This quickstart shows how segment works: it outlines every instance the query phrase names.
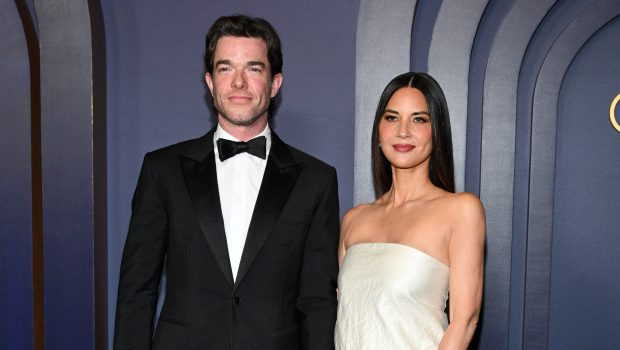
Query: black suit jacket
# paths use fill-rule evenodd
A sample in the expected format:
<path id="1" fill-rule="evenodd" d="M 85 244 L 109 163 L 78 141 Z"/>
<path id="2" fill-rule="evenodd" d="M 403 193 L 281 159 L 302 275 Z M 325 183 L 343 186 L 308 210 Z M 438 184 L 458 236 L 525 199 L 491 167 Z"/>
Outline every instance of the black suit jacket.
<path id="1" fill-rule="evenodd" d="M 339 216 L 336 173 L 334 168 L 285 144 L 272 131 L 272 145 L 245 244 L 236 280 L 233 282 L 221 211 L 216 174 L 212 130 L 203 137 L 174 145 L 149 153 L 145 156 L 132 204 L 132 216 L 122 259 L 118 294 L 114 349 L 283 349 L 333 349 L 333 333 L 336 315 L 337 248 Z M 164 263 L 166 268 L 167 288 L 164 304 L 153 336 L 153 323 L 156 307 L 158 286 Z"/>

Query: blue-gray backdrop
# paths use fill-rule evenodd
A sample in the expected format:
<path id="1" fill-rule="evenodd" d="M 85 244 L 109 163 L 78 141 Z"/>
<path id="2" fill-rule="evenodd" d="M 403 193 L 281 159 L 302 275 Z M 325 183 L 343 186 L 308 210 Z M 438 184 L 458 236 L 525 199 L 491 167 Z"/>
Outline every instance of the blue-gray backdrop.
<path id="1" fill-rule="evenodd" d="M 267 18 L 280 32 L 284 53 L 284 82 L 281 105 L 274 119 L 275 129 L 287 142 L 337 166 L 342 214 L 355 204 L 373 199 L 369 168 L 369 139 L 372 116 L 382 87 L 397 73 L 409 70 L 427 71 L 437 78 L 446 92 L 452 116 L 458 189 L 480 194 L 487 211 L 486 283 L 481 324 L 472 349 L 610 349 L 620 344 L 620 285 L 619 226 L 620 133 L 611 122 L 620 109 L 611 103 L 620 92 L 620 70 L 615 53 L 620 52 L 620 3 L 616 0 L 571 1 L 567 0 L 448 0 L 340 1 L 222 1 L 59 0 L 0 0 L 0 287 L 0 349 L 90 349 L 111 347 L 120 258 L 130 213 L 130 201 L 144 152 L 203 134 L 213 125 L 203 78 L 204 35 L 210 24 L 221 15 L 240 13 Z"/>

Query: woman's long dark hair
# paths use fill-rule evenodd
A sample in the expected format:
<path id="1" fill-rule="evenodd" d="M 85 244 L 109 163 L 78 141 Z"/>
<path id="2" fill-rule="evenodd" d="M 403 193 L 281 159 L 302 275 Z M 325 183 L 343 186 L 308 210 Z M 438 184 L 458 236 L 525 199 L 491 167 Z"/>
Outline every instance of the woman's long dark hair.
<path id="1" fill-rule="evenodd" d="M 448 107 L 443 91 L 435 79 L 425 73 L 408 72 L 395 77 L 386 87 L 381 95 L 374 119 L 371 146 L 373 179 L 377 198 L 388 192 L 392 185 L 392 173 L 391 164 L 384 155 L 379 145 L 379 125 L 388 103 L 394 93 L 400 88 L 409 87 L 419 90 L 425 98 L 429 110 L 432 132 L 432 149 L 430 159 L 429 176 L 432 183 L 436 186 L 450 192 L 454 192 L 454 170 L 451 131 Z"/>

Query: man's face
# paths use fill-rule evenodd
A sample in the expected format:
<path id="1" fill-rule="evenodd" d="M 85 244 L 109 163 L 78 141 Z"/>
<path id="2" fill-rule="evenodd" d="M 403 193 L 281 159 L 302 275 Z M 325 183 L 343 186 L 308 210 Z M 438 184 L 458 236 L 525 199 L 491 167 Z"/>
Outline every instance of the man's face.
<path id="1" fill-rule="evenodd" d="M 224 36 L 218 40 L 214 55 L 214 62 L 213 74 L 207 73 L 205 77 L 218 113 L 218 122 L 226 129 L 231 130 L 256 126 L 262 129 L 267 123 L 270 100 L 277 94 L 282 82 L 282 74 L 276 74 L 272 79 L 270 75 L 271 69 L 267 56 L 267 47 L 263 39 L 228 36 Z"/>

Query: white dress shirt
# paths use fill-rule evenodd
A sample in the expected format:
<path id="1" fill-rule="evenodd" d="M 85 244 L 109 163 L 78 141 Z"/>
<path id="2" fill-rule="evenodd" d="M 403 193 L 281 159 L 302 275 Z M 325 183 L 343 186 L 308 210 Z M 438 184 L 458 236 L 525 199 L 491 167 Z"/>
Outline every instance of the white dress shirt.
<path id="1" fill-rule="evenodd" d="M 235 141 L 240 141 L 226 132 L 218 124 L 213 138 L 216 168 L 220 200 L 230 261 L 234 280 L 237 274 L 247 234 L 266 166 L 271 144 L 271 135 L 269 125 L 256 137 L 266 136 L 266 159 L 262 159 L 246 152 L 240 153 L 222 162 L 219 158 L 219 154 L 216 142 L 219 138 Z"/>

